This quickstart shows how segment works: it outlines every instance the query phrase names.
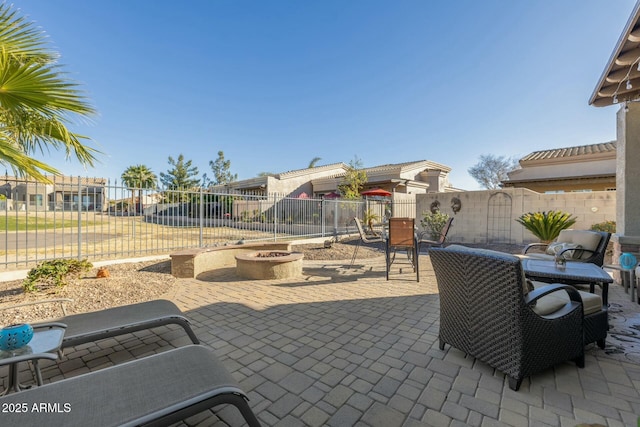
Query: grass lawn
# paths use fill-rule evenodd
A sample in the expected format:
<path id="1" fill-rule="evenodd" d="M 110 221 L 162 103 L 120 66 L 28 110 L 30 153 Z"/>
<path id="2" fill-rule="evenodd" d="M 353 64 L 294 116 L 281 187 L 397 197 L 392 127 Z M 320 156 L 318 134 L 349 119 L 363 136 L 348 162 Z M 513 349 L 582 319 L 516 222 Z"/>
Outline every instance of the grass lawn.
<path id="1" fill-rule="evenodd" d="M 0 217 L 0 231 L 25 231 L 55 229 L 78 226 L 78 221 L 74 219 L 58 219 L 48 218 L 7 216 L 5 217 Z M 99 222 L 82 220 L 81 223 L 82 227 L 99 224 Z"/>

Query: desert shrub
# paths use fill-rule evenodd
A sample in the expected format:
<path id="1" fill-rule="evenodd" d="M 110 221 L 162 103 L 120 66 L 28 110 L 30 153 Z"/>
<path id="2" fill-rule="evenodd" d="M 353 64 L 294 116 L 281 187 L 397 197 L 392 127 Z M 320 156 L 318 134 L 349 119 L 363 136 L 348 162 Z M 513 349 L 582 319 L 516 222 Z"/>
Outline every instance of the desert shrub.
<path id="1" fill-rule="evenodd" d="M 568 213 L 560 211 L 551 211 L 547 212 L 541 212 L 525 213 L 515 220 L 522 225 L 543 243 L 548 243 L 556 239 L 561 231 L 570 227 L 575 223 L 577 219 Z"/>
<path id="2" fill-rule="evenodd" d="M 81 273 L 89 270 L 94 266 L 86 260 L 64 259 L 56 259 L 54 260 L 44 261 L 34 268 L 30 270 L 27 276 L 23 282 L 23 289 L 27 292 L 32 292 L 41 290 L 41 286 L 62 286 L 66 285 L 68 280 L 73 278 L 77 278 Z"/>
<path id="3" fill-rule="evenodd" d="M 604 222 L 593 224 L 590 229 L 594 231 L 600 231 L 604 232 L 615 233 L 616 231 L 616 222 L 614 221 L 604 221 Z"/>
<path id="4" fill-rule="evenodd" d="M 449 219 L 449 215 L 439 211 L 434 212 L 423 212 L 423 218 L 419 221 L 424 230 L 428 232 L 431 240 L 438 240 L 440 237 L 443 229 Z"/>

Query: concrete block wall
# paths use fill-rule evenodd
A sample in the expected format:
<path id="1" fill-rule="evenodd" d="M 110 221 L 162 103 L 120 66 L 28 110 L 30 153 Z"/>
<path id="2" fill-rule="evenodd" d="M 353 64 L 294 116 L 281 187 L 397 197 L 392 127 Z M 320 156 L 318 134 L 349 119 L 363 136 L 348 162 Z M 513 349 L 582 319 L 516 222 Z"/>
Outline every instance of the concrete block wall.
<path id="1" fill-rule="evenodd" d="M 421 194 L 416 195 L 416 215 L 418 224 L 423 212 L 430 212 L 430 207 L 435 201 L 439 202 L 440 211 L 454 217 L 454 225 L 449 234 L 449 241 L 464 243 L 482 243 L 496 241 L 504 241 L 508 243 L 521 244 L 536 242 L 537 238 L 527 231 L 515 220 L 524 213 L 542 211 L 561 210 L 577 217 L 577 223 L 571 228 L 580 229 L 589 229 L 593 224 L 616 219 L 616 191 L 583 192 L 552 194 L 543 194 L 520 188 L 508 188 L 499 190 L 491 190 L 450 193 Z M 461 203 L 461 210 L 456 215 L 451 207 L 453 198 L 459 199 Z"/>

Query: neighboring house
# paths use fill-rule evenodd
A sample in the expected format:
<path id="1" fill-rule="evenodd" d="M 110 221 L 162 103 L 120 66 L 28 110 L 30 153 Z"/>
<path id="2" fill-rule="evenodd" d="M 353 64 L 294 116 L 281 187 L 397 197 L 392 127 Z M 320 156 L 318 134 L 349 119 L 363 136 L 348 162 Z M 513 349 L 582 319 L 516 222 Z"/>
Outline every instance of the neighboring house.
<path id="1" fill-rule="evenodd" d="M 583 191 L 611 191 L 616 189 L 616 141 L 603 143 L 538 151 L 529 154 L 518 161 L 521 168 L 508 173 L 508 179 L 502 182 L 503 187 L 527 188 L 540 193 L 554 193 Z"/>
<path id="2" fill-rule="evenodd" d="M 100 211 L 105 206 L 106 194 L 106 179 L 100 178 L 90 178 L 59 176 L 49 176 L 54 184 L 46 184 L 11 176 L 5 175 L 0 177 L 0 193 L 7 197 L 7 208 L 17 210 L 57 210 L 74 211 L 79 209 L 83 210 Z"/>
<path id="3" fill-rule="evenodd" d="M 258 194 L 277 194 L 296 197 L 301 196 L 318 197 L 338 192 L 338 185 L 342 183 L 349 166 L 341 162 L 327 165 L 291 171 L 248 179 L 212 187 L 213 191 L 227 190 L 252 191 Z M 410 194 L 418 194 L 432 192 L 459 191 L 451 186 L 448 180 L 448 175 L 452 169 L 447 166 L 426 160 L 384 165 L 367 168 L 363 168 L 367 175 L 368 181 L 363 189 L 382 188 L 391 192 Z"/>
<path id="4" fill-rule="evenodd" d="M 368 181 L 364 187 L 364 190 L 380 188 L 391 192 L 409 194 L 418 194 L 455 191 L 461 191 L 452 187 L 448 180 L 448 176 L 451 170 L 448 166 L 427 160 L 420 160 L 411 162 L 383 165 L 362 169 L 366 172 Z M 337 191 L 338 185 L 343 182 L 345 171 L 330 177 L 312 180 L 314 195 L 321 195 Z"/>
<path id="5" fill-rule="evenodd" d="M 343 163 L 335 163 L 327 165 L 315 167 L 262 176 L 244 180 L 237 181 L 224 185 L 213 186 L 212 191 L 224 191 L 229 190 L 233 191 L 252 192 L 258 195 L 275 194 L 279 194 L 287 196 L 297 196 L 303 194 L 311 195 L 314 191 L 310 180 L 331 176 L 345 172 L 348 166 Z"/>

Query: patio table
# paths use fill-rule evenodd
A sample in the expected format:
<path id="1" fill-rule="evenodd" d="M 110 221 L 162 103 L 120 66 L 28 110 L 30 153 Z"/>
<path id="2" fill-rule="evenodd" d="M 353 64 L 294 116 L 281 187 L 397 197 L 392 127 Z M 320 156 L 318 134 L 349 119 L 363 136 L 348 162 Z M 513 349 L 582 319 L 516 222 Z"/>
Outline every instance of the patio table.
<path id="1" fill-rule="evenodd" d="M 555 262 L 550 260 L 530 259 L 525 258 L 521 261 L 526 278 L 547 283 L 560 283 L 572 285 L 589 284 L 591 294 L 595 292 L 595 285 L 601 286 L 602 294 L 603 310 L 606 310 L 608 306 L 608 285 L 613 282 L 613 278 L 605 271 L 600 267 L 591 263 L 571 262 L 567 262 L 565 268 L 561 269 L 555 266 Z"/>
<path id="2" fill-rule="evenodd" d="M 42 385 L 43 381 L 37 360 L 43 359 L 56 360 L 57 356 L 56 352 L 60 349 L 64 335 L 66 325 L 59 323 L 49 323 L 36 326 L 31 340 L 26 346 L 10 351 L 0 351 L 0 366 L 9 365 L 9 375 L 6 388 L 0 395 L 7 394 L 12 391 L 17 392 L 27 387 L 23 387 L 18 380 L 18 363 L 26 361 L 31 361 L 33 365 L 35 373 L 37 385 Z"/>

